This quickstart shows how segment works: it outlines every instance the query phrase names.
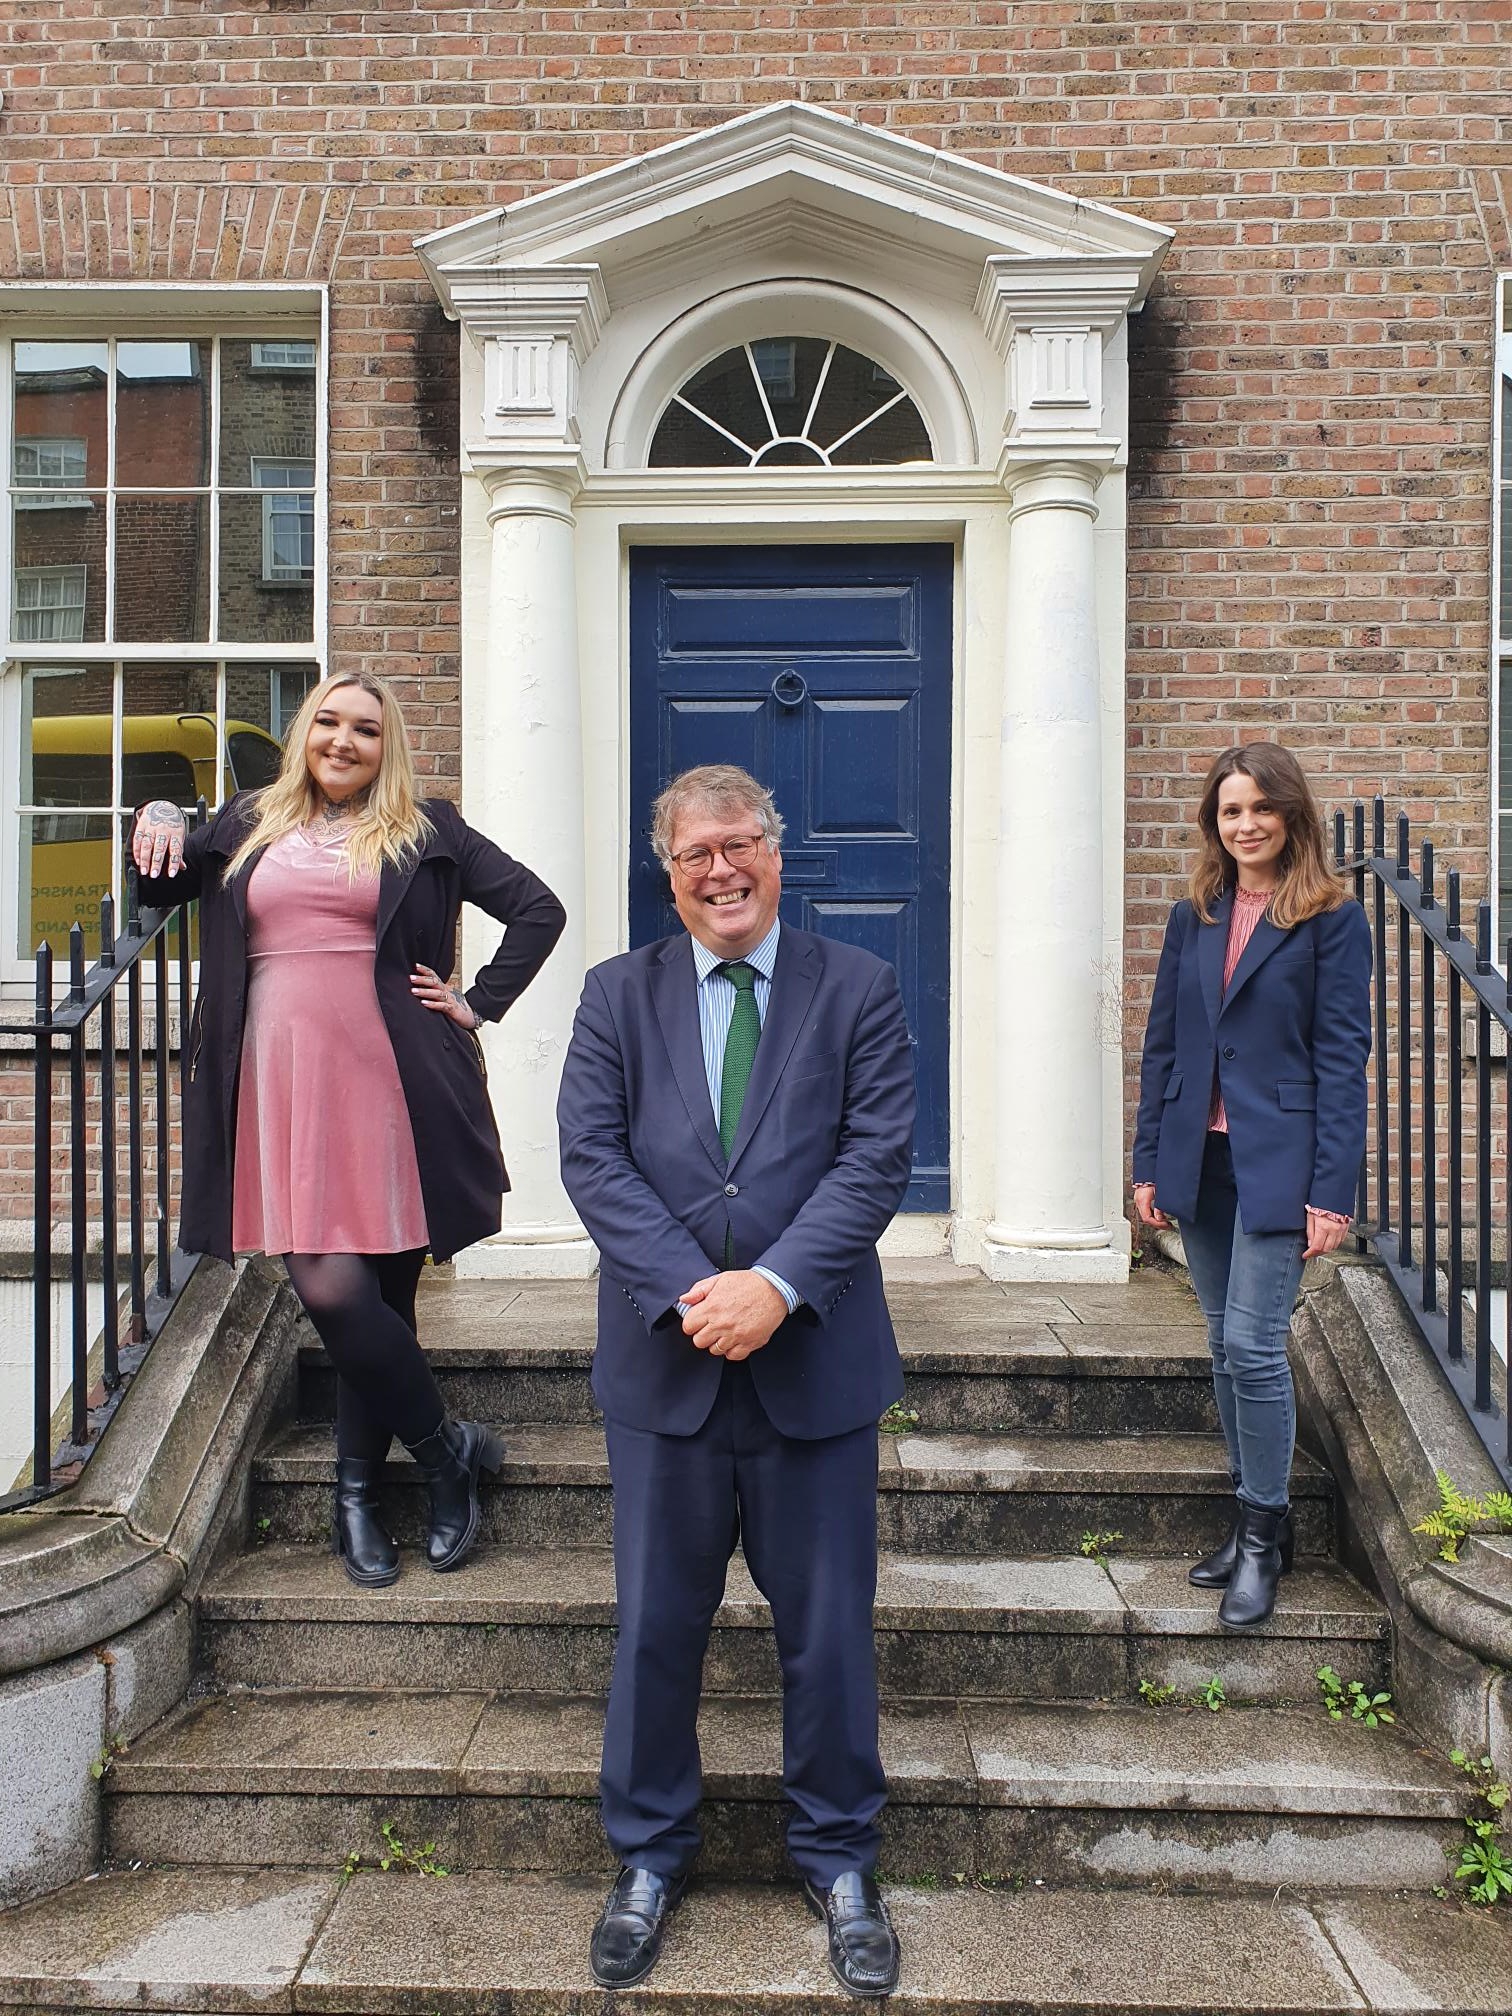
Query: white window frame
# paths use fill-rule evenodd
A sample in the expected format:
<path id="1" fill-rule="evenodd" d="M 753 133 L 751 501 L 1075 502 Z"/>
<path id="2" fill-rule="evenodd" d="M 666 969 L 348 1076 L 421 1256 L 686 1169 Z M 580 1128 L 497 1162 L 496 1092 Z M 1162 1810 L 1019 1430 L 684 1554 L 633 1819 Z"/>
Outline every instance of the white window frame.
<path id="1" fill-rule="evenodd" d="M 59 644 L 83 642 L 87 604 L 88 568 L 84 562 L 14 569 L 13 578 L 15 591 L 13 621 L 17 640 L 49 647 Z M 77 627 L 60 629 L 49 635 L 27 635 L 22 624 L 22 617 L 72 614 L 77 611 Z M 20 594 L 23 584 L 39 588 L 49 580 L 77 589 L 77 594 L 54 602 L 38 601 L 27 603 Z"/>
<path id="2" fill-rule="evenodd" d="M 1494 939 L 1498 961 L 1505 954 L 1512 927 L 1512 900 L 1504 905 L 1500 901 L 1502 865 L 1512 838 L 1512 766 L 1502 765 L 1502 737 L 1512 699 L 1512 583 L 1504 590 L 1504 575 L 1509 562 L 1503 551 L 1502 525 L 1505 496 L 1512 484 L 1502 479 L 1503 456 L 1506 452 L 1503 385 L 1512 382 L 1512 272 L 1503 272 L 1496 278 L 1492 394 L 1491 459 L 1490 621 L 1492 787 L 1490 831 L 1491 890 L 1496 921 Z"/>
<path id="3" fill-rule="evenodd" d="M 205 283 L 0 281 L 0 472 L 14 473 L 12 366 L 13 340 L 74 341 L 220 337 L 269 347 L 274 354 L 289 341 L 314 343 L 314 365 L 287 363 L 252 367 L 312 370 L 315 379 L 313 635 L 309 643 L 286 644 L 203 641 L 185 644 L 48 642 L 0 636 L 0 998 L 29 1001 L 34 983 L 33 962 L 17 952 L 24 858 L 23 817 L 47 816 L 48 811 L 20 800 L 24 669 L 29 664 L 48 668 L 112 667 L 112 782 L 121 789 L 123 679 L 134 665 L 214 665 L 216 682 L 216 790 L 225 776 L 227 675 L 238 668 L 313 665 L 317 679 L 328 670 L 329 302 L 325 287 L 271 282 L 233 286 Z M 9 493 L 0 512 L 0 604 L 6 633 L 13 627 L 13 527 Z M 213 498 L 235 488 L 220 482 L 218 438 L 212 438 L 208 492 Z M 220 513 L 210 510 L 211 583 L 218 581 Z M 212 632 L 219 624 L 218 592 L 212 596 Z M 218 382 L 212 409 L 219 434 Z M 291 319 L 300 327 L 297 337 L 287 333 Z M 68 497 L 73 509 L 88 500 Z"/>
<path id="4" fill-rule="evenodd" d="M 312 458 L 280 456 L 255 456 L 251 458 L 251 480 L 253 487 L 265 492 L 262 507 L 262 578 L 266 584 L 300 584 L 314 577 L 314 492 L 316 468 Z M 305 541 L 305 520 L 308 515 L 312 562 L 306 567 L 301 559 L 293 568 L 279 561 L 277 553 L 277 519 L 292 516 L 298 520 L 302 556 Z M 310 473 L 296 485 L 287 473 L 296 466 Z"/>

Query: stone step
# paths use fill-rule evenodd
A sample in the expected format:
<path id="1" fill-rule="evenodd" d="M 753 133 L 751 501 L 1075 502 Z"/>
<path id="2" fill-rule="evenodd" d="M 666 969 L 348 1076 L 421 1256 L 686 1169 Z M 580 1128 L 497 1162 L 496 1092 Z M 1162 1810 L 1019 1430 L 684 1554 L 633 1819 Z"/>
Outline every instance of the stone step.
<path id="1" fill-rule="evenodd" d="M 982 1432 L 1042 1428 L 1084 1433 L 1201 1432 L 1216 1429 L 1204 1325 L 1193 1296 L 1166 1276 L 1136 1276 L 1127 1288 L 1001 1286 L 952 1268 L 949 1282 L 892 1281 L 888 1291 L 905 1365 L 908 1405 L 926 1428 Z M 462 1418 L 585 1423 L 596 1417 L 587 1381 L 594 1336 L 595 1283 L 463 1281 L 430 1284 L 419 1300 L 419 1331 L 449 1407 Z M 334 1417 L 335 1374 L 311 1334 L 301 1357 L 301 1411 L 309 1420 Z"/>
<path id="2" fill-rule="evenodd" d="M 880 1434 L 878 1532 L 882 1546 L 899 1551 L 970 1553 L 1075 1552 L 1085 1532 L 1120 1532 L 1127 1550 L 1195 1556 L 1217 1544 L 1233 1519 L 1232 1484 L 1219 1437 L 1163 1435 L 1082 1437 L 1059 1433 L 997 1435 Z M 483 1538 L 498 1545 L 608 1545 L 613 1517 L 603 1431 L 589 1424 L 499 1425 L 507 1456 L 499 1481 L 484 1480 Z M 255 1470 L 253 1517 L 267 1540 L 315 1541 L 329 1534 L 335 1454 L 328 1425 L 304 1423 L 280 1433 L 259 1456 Z M 1298 1545 L 1305 1554 L 1327 1554 L 1332 1546 L 1332 1492 L 1326 1473 L 1306 1456 L 1298 1457 L 1292 1486 Z M 426 1494 L 416 1467 L 398 1444 L 386 1468 L 382 1505 L 397 1540 L 413 1547 L 426 1531 Z"/>
<path id="3" fill-rule="evenodd" d="M 890 1785 L 881 1860 L 892 1877 L 1027 1875 L 1054 1882 L 1428 1886 L 1443 1877 L 1444 1847 L 1465 1804 L 1452 1774 L 1388 1729 L 1330 1723 L 1322 1709 L 1168 1707 L 897 1701 L 882 1712 L 882 1748 Z M 385 1820 L 412 1846 L 430 1842 L 443 1865 L 568 1873 L 611 1866 L 596 1806 L 604 1703 L 593 1697 L 527 1694 L 236 1692 L 190 1702 L 118 1760 L 107 1781 L 106 1853 L 116 1862 L 294 1865 L 381 1856 Z M 704 1780 L 702 1874 L 780 1881 L 786 1871 L 780 1704 L 773 1698 L 710 1698 L 699 1722 Z"/>
<path id="4" fill-rule="evenodd" d="M 0 1916 L 0 2001 L 35 2012 L 138 2009 L 245 2016 L 280 2010 L 318 2016 L 407 2016 L 439 2009 L 455 2016 L 576 2016 L 610 2006 L 586 1972 L 587 1940 L 604 1896 L 603 1879 L 479 1873 L 432 1880 L 362 1872 L 346 1883 L 331 1870 L 170 1869 L 111 1872 Z M 1468 1913 L 1420 1894 L 1173 1896 L 1035 1886 L 1016 1888 L 886 1886 L 904 1957 L 895 2016 L 1317 2016 L 1334 2011 L 1505 2016 L 1512 1967 L 1512 1923 L 1505 1912 Z M 823 1932 L 795 1886 L 696 1884 L 669 1926 L 659 1968 L 635 2005 L 663 2016 L 808 2016 L 855 2006 L 827 1973 Z"/>
<path id="5" fill-rule="evenodd" d="M 1185 1561 L 1115 1554 L 1107 1572 L 1083 1559 L 886 1554 L 881 1558 L 876 1616 L 880 1678 L 889 1698 L 972 1696 L 1045 1700 L 1131 1698 L 1144 1678 L 1190 1694 L 1216 1673 L 1233 1702 L 1314 1701 L 1316 1668 L 1325 1662 L 1375 1688 L 1388 1685 L 1389 1627 L 1381 1605 L 1334 1563 L 1303 1560 L 1283 1582 L 1275 1615 L 1256 1632 L 1226 1633 L 1217 1622 L 1217 1597 L 1187 1584 Z M 201 1592 L 200 1666 L 212 1684 L 346 1688 L 447 1688 L 595 1693 L 607 1690 L 614 1635 L 613 1566 L 607 1548 L 482 1548 L 461 1571 L 437 1577 L 410 1555 L 399 1580 L 385 1590 L 358 1590 L 323 1547 L 269 1544 L 229 1563 Z M 768 1612 L 738 1554 L 713 1628 L 705 1670 L 706 1692 L 727 1694 L 774 1694 L 778 1683 Z"/>

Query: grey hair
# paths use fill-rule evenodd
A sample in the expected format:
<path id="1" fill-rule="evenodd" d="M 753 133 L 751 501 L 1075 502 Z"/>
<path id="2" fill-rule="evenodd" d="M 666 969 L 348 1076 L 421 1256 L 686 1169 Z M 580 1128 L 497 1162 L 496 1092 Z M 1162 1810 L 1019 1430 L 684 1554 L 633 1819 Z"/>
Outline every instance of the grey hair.
<path id="1" fill-rule="evenodd" d="M 770 850 L 780 845 L 785 823 L 776 808 L 771 791 L 740 767 L 727 764 L 708 764 L 689 769 L 670 780 L 653 804 L 651 837 L 654 850 L 663 867 L 670 865 L 672 840 L 679 816 L 692 809 L 702 809 L 717 813 L 732 810 L 744 811 L 758 818 Z"/>

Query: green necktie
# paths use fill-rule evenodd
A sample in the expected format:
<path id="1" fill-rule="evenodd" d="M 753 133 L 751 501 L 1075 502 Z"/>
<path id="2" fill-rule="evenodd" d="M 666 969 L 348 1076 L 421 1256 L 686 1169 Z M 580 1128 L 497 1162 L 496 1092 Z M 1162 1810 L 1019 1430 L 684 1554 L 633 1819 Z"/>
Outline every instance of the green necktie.
<path id="1" fill-rule="evenodd" d="M 736 998 L 723 1056 L 719 1121 L 720 1142 L 727 1159 L 735 1138 L 761 1033 L 761 1022 L 755 992 L 757 969 L 743 961 L 724 962 L 717 970 L 724 974 L 736 988 Z"/>

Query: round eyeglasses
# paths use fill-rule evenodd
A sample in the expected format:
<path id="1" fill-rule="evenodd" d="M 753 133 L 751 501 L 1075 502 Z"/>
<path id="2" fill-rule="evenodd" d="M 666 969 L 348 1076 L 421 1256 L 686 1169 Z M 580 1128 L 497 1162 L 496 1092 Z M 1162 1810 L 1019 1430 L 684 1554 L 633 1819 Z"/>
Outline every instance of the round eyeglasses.
<path id="1" fill-rule="evenodd" d="M 702 845 L 692 846 L 668 857 L 671 864 L 690 876 L 702 875 L 710 869 L 716 854 L 721 856 L 732 869 L 744 868 L 755 859 L 765 835 L 731 837 L 712 849 Z"/>

